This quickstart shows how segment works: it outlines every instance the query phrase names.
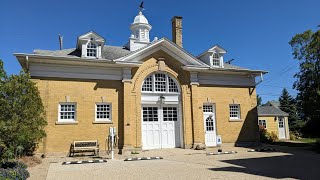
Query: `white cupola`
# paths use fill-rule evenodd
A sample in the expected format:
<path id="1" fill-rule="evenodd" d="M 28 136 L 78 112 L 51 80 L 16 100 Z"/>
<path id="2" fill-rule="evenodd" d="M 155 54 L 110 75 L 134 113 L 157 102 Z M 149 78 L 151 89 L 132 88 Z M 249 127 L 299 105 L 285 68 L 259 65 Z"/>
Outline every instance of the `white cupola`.
<path id="1" fill-rule="evenodd" d="M 127 47 L 130 51 L 134 51 L 147 45 L 150 43 L 149 33 L 152 27 L 148 22 L 148 21 L 144 15 L 143 16 L 142 11 L 139 11 L 138 15 L 135 17 L 133 22 L 130 27 L 131 31 L 131 35 L 129 39 L 129 44 L 128 42 Z"/>

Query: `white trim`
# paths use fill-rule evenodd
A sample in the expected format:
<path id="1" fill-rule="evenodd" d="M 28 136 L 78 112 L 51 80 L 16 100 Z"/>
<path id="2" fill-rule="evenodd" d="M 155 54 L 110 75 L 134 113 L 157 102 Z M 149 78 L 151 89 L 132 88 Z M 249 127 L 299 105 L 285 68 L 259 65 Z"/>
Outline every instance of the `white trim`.
<path id="1" fill-rule="evenodd" d="M 122 70 L 118 68 L 97 67 L 91 66 L 81 66 L 69 65 L 49 64 L 35 63 L 31 63 L 30 66 L 30 73 L 31 77 L 47 77 L 68 78 L 89 79 L 93 79 L 114 80 L 122 80 L 123 78 Z"/>
<path id="2" fill-rule="evenodd" d="M 186 65 L 190 65 L 207 66 L 207 65 L 194 57 L 183 49 L 177 46 L 177 45 L 170 41 L 165 38 L 161 39 L 142 48 L 141 48 L 134 52 L 126 56 L 117 59 L 114 61 L 138 61 L 151 54 L 159 50 L 163 50 L 164 51 L 177 60 Z"/>
<path id="3" fill-rule="evenodd" d="M 178 81 L 172 76 L 169 73 L 156 71 L 146 76 L 146 77 L 143 81 L 140 88 L 141 93 L 145 93 L 164 94 L 162 93 L 171 94 L 180 94 L 181 92 L 180 85 Z M 155 75 L 157 74 L 164 74 L 166 79 L 165 86 L 165 91 L 156 91 L 155 84 Z M 142 89 L 146 79 L 151 76 L 152 80 L 152 91 L 142 91 Z M 178 92 L 169 92 L 169 78 L 171 78 L 174 82 L 177 88 Z"/>
<path id="4" fill-rule="evenodd" d="M 198 82 L 201 84 L 221 85 L 238 86 L 255 86 L 255 78 L 247 75 L 231 75 L 221 74 L 203 73 L 198 73 Z"/>
<path id="5" fill-rule="evenodd" d="M 217 146 L 217 141 L 216 143 L 217 137 L 217 131 L 218 133 L 217 126 L 217 119 L 216 108 L 216 104 L 214 103 L 206 103 L 208 102 L 204 103 L 203 104 L 202 108 L 204 108 L 204 106 L 211 106 L 212 108 L 212 112 L 204 112 L 204 109 L 202 109 L 203 113 L 203 119 L 205 136 L 205 140 L 206 146 L 211 147 Z M 214 128 L 213 126 L 214 130 L 215 134 L 214 133 L 215 139 L 214 137 L 215 141 L 216 142 L 212 142 L 213 144 L 213 146 L 207 145 L 206 140 L 206 135 L 207 131 L 206 122 L 205 115 L 211 115 L 209 114 L 214 114 Z"/>
<path id="6" fill-rule="evenodd" d="M 64 123 L 68 123 L 68 122 L 72 123 L 77 122 L 77 103 L 75 102 L 59 102 L 58 105 L 58 121 L 56 122 L 60 123 L 60 122 Z M 74 119 L 61 119 L 60 115 L 61 111 L 61 105 L 74 105 Z"/>
<path id="7" fill-rule="evenodd" d="M 261 126 L 263 125 L 260 125 L 260 121 L 264 121 L 265 125 L 265 127 L 263 128 L 267 129 L 267 120 L 263 119 L 258 119 L 258 125 Z"/>
<path id="8" fill-rule="evenodd" d="M 241 108 L 240 104 L 229 104 L 229 119 L 232 121 L 233 120 L 241 120 Z M 231 108 L 230 110 L 231 107 L 230 106 L 237 106 L 237 110 L 238 108 L 237 113 L 237 117 L 231 117 Z"/>
<path id="9" fill-rule="evenodd" d="M 95 105 L 95 122 L 105 122 L 103 121 L 108 122 L 112 122 L 112 103 L 106 102 L 96 102 Z M 97 118 L 97 105 L 109 105 L 109 118 Z M 107 110 L 106 112 L 108 112 Z"/>

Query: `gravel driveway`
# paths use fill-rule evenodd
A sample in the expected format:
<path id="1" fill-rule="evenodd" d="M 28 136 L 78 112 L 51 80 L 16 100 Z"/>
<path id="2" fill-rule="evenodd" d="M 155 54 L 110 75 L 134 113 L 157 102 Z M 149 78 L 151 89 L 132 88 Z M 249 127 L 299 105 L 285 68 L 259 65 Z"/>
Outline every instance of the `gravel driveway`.
<path id="1" fill-rule="evenodd" d="M 277 179 L 281 178 L 298 179 L 319 179 L 320 155 L 308 150 L 300 148 L 273 146 L 278 152 L 247 152 L 248 148 L 243 148 L 228 146 L 223 148 L 226 152 L 231 150 L 239 152 L 235 154 L 217 155 L 206 155 L 207 152 L 216 152 L 216 149 L 210 149 L 206 151 L 199 151 L 187 149 L 167 149 L 146 151 L 136 155 L 118 156 L 118 160 L 110 160 L 106 163 L 66 165 L 60 165 L 64 161 L 69 161 L 71 158 L 61 158 L 55 159 L 51 157 L 56 163 L 51 163 L 47 175 L 47 180 L 66 179 L 146 179 L 259 179 Z M 165 159 L 159 160 L 129 161 L 123 161 L 127 157 L 145 157 L 147 156 L 160 156 Z M 31 179 L 39 179 L 39 176 L 33 176 L 36 172 L 31 171 Z"/>

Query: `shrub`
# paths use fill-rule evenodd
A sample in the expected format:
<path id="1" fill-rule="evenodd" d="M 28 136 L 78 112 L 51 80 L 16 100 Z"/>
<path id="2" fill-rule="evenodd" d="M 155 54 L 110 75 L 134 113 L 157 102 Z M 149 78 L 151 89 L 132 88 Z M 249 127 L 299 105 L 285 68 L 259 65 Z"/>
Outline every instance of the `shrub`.
<path id="1" fill-rule="evenodd" d="M 22 72 L 20 74 L 7 76 L 4 70 L 2 61 L 0 59 L 0 132 L 0 144 L 4 145 L 6 150 L 1 152 L 0 156 L 4 155 L 8 157 L 13 155 L 15 159 L 21 155 L 32 155 L 39 143 L 46 135 L 44 128 L 47 124 L 45 117 L 44 109 L 38 89 L 35 82 L 32 81 L 29 74 Z"/>
<path id="2" fill-rule="evenodd" d="M 3 180 L 3 179 L 8 180 L 14 179 L 15 180 L 24 180 L 31 176 L 30 175 L 28 171 L 27 172 L 27 168 L 26 164 L 23 163 L 18 161 L 7 161 L 9 162 L 4 162 L 0 163 L 0 179 Z"/>
<path id="3" fill-rule="evenodd" d="M 278 140 L 278 136 L 273 132 L 270 133 L 268 132 L 267 131 L 263 126 L 258 127 L 260 128 L 260 141 L 264 143 L 270 143 L 274 142 Z"/>

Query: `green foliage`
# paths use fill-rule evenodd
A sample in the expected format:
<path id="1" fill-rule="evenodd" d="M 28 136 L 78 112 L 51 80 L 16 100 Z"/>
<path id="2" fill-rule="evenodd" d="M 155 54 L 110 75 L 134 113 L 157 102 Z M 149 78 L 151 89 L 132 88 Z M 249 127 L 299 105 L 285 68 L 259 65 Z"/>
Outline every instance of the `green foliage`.
<path id="1" fill-rule="evenodd" d="M 261 95 L 260 97 L 257 93 L 257 106 L 263 105 L 262 104 L 262 100 Z"/>
<path id="2" fill-rule="evenodd" d="M 290 140 L 297 140 L 302 138 L 302 135 L 300 131 L 296 130 L 292 131 L 291 130 L 289 134 L 290 136 Z"/>
<path id="3" fill-rule="evenodd" d="M 8 77 L 3 73 L 4 75 L 2 79 L 1 77 L 0 90 L 0 145 L 3 149 L 0 154 L 0 158 L 11 159 L 13 156 L 16 157 L 20 155 L 29 155 L 33 153 L 38 143 L 45 135 L 44 127 L 47 125 L 44 114 L 44 108 L 35 83 L 30 80 L 30 75 L 23 72 L 18 75 L 12 75 Z M 0 73 L 4 71 L 2 62 L 0 59 Z"/>
<path id="4" fill-rule="evenodd" d="M 289 114 L 288 121 L 290 129 L 294 130 L 298 130 L 300 128 L 299 123 L 298 125 L 300 119 L 299 118 L 297 110 L 296 103 L 295 99 L 290 95 L 286 88 L 284 88 L 282 92 L 282 94 L 279 99 L 280 105 L 280 109 L 285 112 Z"/>
<path id="5" fill-rule="evenodd" d="M 298 60 L 300 65 L 300 70 L 295 76 L 297 80 L 294 85 L 294 89 L 298 90 L 297 100 L 298 106 L 304 119 L 304 120 L 308 121 L 304 132 L 311 136 L 320 137 L 320 131 L 318 130 L 320 125 L 320 30 L 313 32 L 310 29 L 300 34 L 295 35 L 289 43 L 293 49 L 293 54 L 294 58 Z"/>
<path id="6" fill-rule="evenodd" d="M 3 180 L 26 180 L 30 175 L 28 171 L 27 172 L 27 167 L 24 163 L 16 161 L 11 161 L 7 162 L 4 162 L 0 163 L 0 179 Z"/>
<path id="7" fill-rule="evenodd" d="M 271 132 L 271 133 L 266 130 L 268 129 L 266 129 L 262 126 L 259 127 L 260 133 L 260 141 L 264 143 L 272 143 L 278 141 L 278 136 L 273 132 Z"/>

